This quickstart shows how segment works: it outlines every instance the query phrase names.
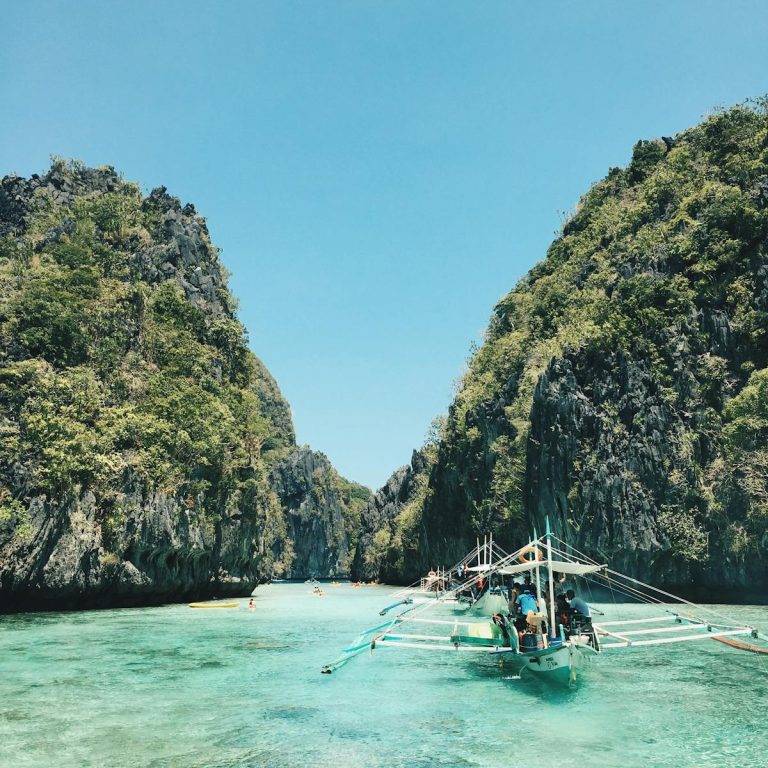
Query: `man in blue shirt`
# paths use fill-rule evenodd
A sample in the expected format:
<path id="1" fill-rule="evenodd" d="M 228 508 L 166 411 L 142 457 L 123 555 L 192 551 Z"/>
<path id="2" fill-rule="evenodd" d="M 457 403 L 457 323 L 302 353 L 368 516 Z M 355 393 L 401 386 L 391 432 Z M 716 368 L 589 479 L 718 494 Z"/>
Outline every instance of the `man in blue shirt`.
<path id="1" fill-rule="evenodd" d="M 531 611 L 537 614 L 538 608 L 536 598 L 532 595 L 530 591 L 523 591 L 516 599 L 519 611 L 522 616 L 526 616 Z"/>
<path id="2" fill-rule="evenodd" d="M 570 588 L 566 593 L 566 597 L 572 610 L 576 611 L 586 618 L 591 618 L 591 613 L 589 605 L 581 598 L 575 596 L 575 592 Z"/>

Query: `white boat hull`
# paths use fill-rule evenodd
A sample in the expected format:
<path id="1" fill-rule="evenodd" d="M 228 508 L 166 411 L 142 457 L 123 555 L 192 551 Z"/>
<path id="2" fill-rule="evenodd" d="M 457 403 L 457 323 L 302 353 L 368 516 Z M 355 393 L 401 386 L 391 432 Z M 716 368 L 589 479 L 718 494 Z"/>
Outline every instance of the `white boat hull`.
<path id="1" fill-rule="evenodd" d="M 525 673 L 549 683 L 559 686 L 570 687 L 576 682 L 579 670 L 586 664 L 586 657 L 596 653 L 591 647 L 569 642 L 562 646 L 518 653 L 510 650 L 499 650 L 496 654 L 502 657 L 504 663 L 509 665 L 521 675 Z"/>

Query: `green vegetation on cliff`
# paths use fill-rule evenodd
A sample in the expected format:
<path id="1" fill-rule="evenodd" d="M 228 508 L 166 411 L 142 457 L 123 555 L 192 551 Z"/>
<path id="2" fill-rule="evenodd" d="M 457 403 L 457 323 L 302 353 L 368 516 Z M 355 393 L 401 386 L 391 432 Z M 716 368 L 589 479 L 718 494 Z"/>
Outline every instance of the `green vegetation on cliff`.
<path id="1" fill-rule="evenodd" d="M 57 160 L 45 177 L 5 177 L 0 192 L 0 594 L 52 591 L 69 584 L 73 593 L 143 590 L 158 595 L 205 593 L 214 582 L 247 583 L 291 568 L 294 555 L 285 512 L 270 482 L 270 468 L 296 448 L 290 411 L 267 369 L 249 350 L 216 248 L 211 243 L 204 219 L 160 188 L 145 196 L 109 168 L 94 169 Z M 361 489 L 333 474 L 337 496 L 346 498 Z M 359 505 L 348 500 L 340 506 L 354 517 Z M 81 514 L 86 519 L 85 532 L 75 529 Z"/>
<path id="2" fill-rule="evenodd" d="M 263 521 L 280 516 L 269 504 L 264 459 L 268 453 L 294 442 L 288 412 L 270 376 L 247 348 L 243 328 L 234 316 L 234 304 L 203 221 L 159 190 L 145 199 L 134 184 L 125 183 L 105 168 L 101 177 L 109 180 L 109 189 L 77 190 L 58 202 L 54 186 L 41 186 L 31 195 L 21 231 L 9 232 L 0 242 L 0 405 L 4 439 L 0 445 L 0 522 L 19 531 L 20 494 L 58 499 L 90 492 L 95 495 L 105 523 L 104 548 L 111 551 L 110 533 L 125 523 L 115 502 L 127 479 L 145 495 L 157 491 L 180 497 L 205 520 L 219 518 L 225 502 L 234 500 Z M 145 249 L 169 242 L 176 235 L 192 249 L 190 266 L 207 276 L 207 293 L 190 284 L 190 298 L 185 293 L 181 274 L 174 280 L 154 279 L 136 255 Z M 53 168 L 54 177 L 74 184 L 85 169 L 59 162 Z M 282 533 L 279 521 L 270 532 L 275 537 Z"/>
<path id="3" fill-rule="evenodd" d="M 406 580 L 431 563 L 453 561 L 478 532 L 491 529 L 510 544 L 548 513 L 555 516 L 561 536 L 604 553 L 623 556 L 629 568 L 641 573 L 640 559 L 653 563 L 663 579 L 683 583 L 708 570 L 713 581 L 723 577 L 726 562 L 737 570 L 727 579 L 739 581 L 749 571 L 764 579 L 768 560 L 768 471 L 766 413 L 768 350 L 768 124 L 764 103 L 723 111 L 671 139 L 637 142 L 628 168 L 614 168 L 587 192 L 542 261 L 496 306 L 483 344 L 473 356 L 451 408 L 434 459 L 424 467 L 418 497 L 407 503 L 376 541 L 380 551 L 388 534 L 404 527 L 420 530 L 418 549 L 402 568 L 396 552 L 375 554 L 391 564 L 384 575 Z"/>

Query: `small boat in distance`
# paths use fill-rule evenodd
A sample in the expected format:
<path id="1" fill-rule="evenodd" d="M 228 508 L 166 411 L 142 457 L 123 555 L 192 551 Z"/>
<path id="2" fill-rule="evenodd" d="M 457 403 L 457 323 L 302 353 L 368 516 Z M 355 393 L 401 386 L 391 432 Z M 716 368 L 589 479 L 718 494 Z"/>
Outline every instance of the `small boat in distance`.
<path id="1" fill-rule="evenodd" d="M 480 544 L 447 574 L 467 574 L 466 580 L 453 584 L 433 599 L 419 599 L 411 592 L 381 611 L 382 616 L 403 605 L 399 614 L 363 631 L 335 660 L 321 668 L 324 675 L 334 672 L 365 650 L 382 647 L 448 653 L 464 652 L 503 663 L 522 676 L 533 677 L 558 686 L 573 686 L 589 659 L 605 652 L 710 639 L 721 640 L 741 635 L 768 644 L 768 638 L 754 628 L 724 616 L 711 608 L 698 605 L 615 571 L 575 550 L 551 532 L 548 519 L 544 537 L 535 537 L 513 553 L 471 566 Z M 613 593 L 651 608 L 650 615 L 593 623 L 587 604 L 581 602 L 586 614 L 569 607 L 575 593 L 556 594 L 555 585 L 579 580 L 607 587 Z M 492 581 L 504 601 L 499 610 L 481 620 L 439 615 L 440 608 L 455 608 L 461 594 L 476 594 L 470 606 L 479 606 L 482 587 L 491 595 Z M 766 651 L 761 645 L 739 642 L 736 647 L 761 653 Z M 543 599 L 542 584 L 546 583 L 547 598 Z"/>

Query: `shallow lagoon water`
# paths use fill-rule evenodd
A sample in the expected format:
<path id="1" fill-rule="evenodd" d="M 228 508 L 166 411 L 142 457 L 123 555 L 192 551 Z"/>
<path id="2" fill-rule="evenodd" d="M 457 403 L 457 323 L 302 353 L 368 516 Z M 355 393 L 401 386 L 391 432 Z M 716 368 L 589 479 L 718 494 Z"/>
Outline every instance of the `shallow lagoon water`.
<path id="1" fill-rule="evenodd" d="M 712 641 L 606 653 L 591 664 L 577 690 L 555 691 L 536 681 L 521 679 L 474 654 L 446 654 L 385 649 L 361 656 L 331 676 L 318 673 L 359 630 L 378 621 L 377 613 L 394 590 L 386 587 L 326 586 L 326 598 L 315 598 L 304 583 L 259 587 L 256 612 L 241 610 L 194 610 L 184 606 L 0 617 L 0 766 L 39 768 L 81 766 L 212 768 L 309 766 L 320 768 L 507 768 L 519 764 L 542 768 L 690 768 L 768 765 L 768 658 L 741 652 Z M 768 608 L 739 606 L 721 610 L 768 631 Z M 610 606 L 611 617 L 628 618 L 637 614 L 636 606 Z"/>

